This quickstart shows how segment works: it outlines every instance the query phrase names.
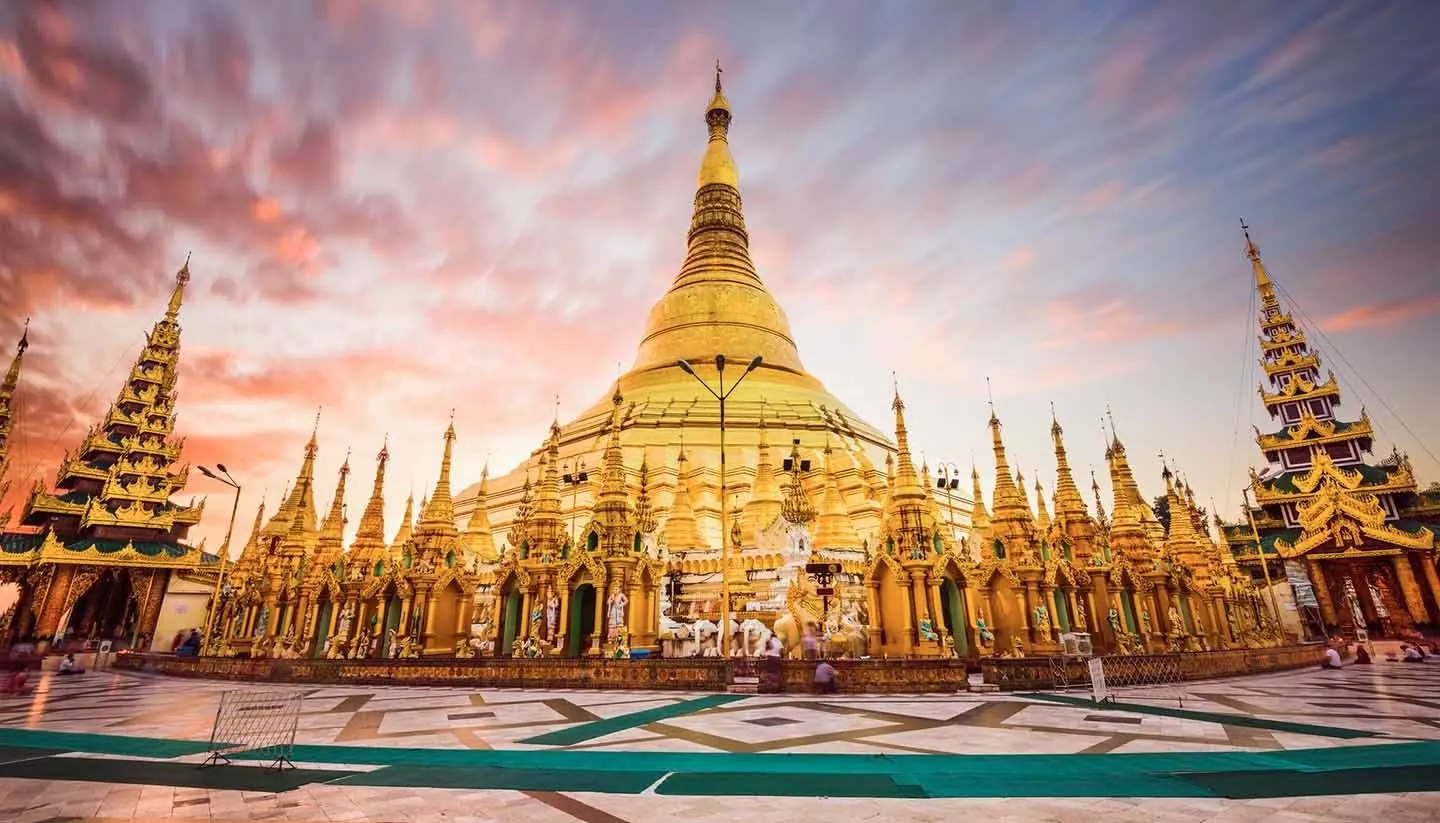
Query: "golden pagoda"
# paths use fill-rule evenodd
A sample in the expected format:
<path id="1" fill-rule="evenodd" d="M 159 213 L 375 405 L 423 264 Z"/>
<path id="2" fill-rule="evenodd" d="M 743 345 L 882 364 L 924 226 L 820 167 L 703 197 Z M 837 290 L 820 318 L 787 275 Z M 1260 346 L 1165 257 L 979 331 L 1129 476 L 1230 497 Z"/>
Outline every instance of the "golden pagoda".
<path id="1" fill-rule="evenodd" d="M 114 642 L 143 647 L 154 631 L 171 574 L 197 570 L 203 552 L 182 542 L 203 513 L 204 505 L 180 505 L 169 499 L 185 487 L 189 466 L 177 466 L 185 440 L 175 438 L 175 390 L 181 331 L 178 318 L 190 275 L 188 261 L 178 272 L 163 318 L 156 322 L 104 419 L 90 428 L 76 450 L 65 455 L 52 485 L 37 479 L 19 519 L 0 532 L 0 581 L 18 583 L 21 596 L 5 619 L 9 642 L 26 635 L 45 640 Z M 0 478 L 3 482 L 12 418 L 11 404 L 29 335 L 23 336 L 0 391 Z"/>
<path id="2" fill-rule="evenodd" d="M 387 446 L 378 455 L 372 494 L 349 551 L 339 554 L 346 461 L 327 519 L 317 524 L 312 489 L 317 442 L 313 431 L 296 482 L 270 523 L 257 529 L 228 580 L 223 653 L 341 658 L 626 656 L 636 654 L 754 656 L 772 631 L 795 656 L 810 633 L 827 654 L 855 657 L 957 657 L 1053 655 L 1086 637 L 1102 652 L 1130 653 L 1243 647 L 1267 641 L 1253 586 L 1209 533 L 1188 486 L 1163 473 L 1172 514 L 1169 532 L 1143 498 L 1114 424 L 1106 440 L 1114 503 L 1108 520 L 1094 484 L 1098 516 L 1092 517 L 1073 478 L 1058 418 L 1051 422 L 1057 481 L 1050 500 L 1037 482 L 1033 504 L 1022 472 L 1012 469 L 994 408 L 988 420 L 995 462 L 990 510 L 983 505 L 979 469 L 972 469 L 974 514 L 958 526 L 942 512 L 924 460 L 916 467 L 898 385 L 892 402 L 894 440 L 858 418 L 804 371 L 784 317 L 750 262 L 736 171 L 727 142 L 732 115 L 717 78 L 685 261 L 675 282 L 653 310 L 632 369 L 618 379 L 609 397 L 571 422 L 554 421 L 532 456 L 504 477 L 482 471 L 480 483 L 453 497 L 450 484 L 455 428 L 445 430 L 439 480 L 415 519 L 412 494 L 394 539 L 386 545 L 382 512 Z M 726 481 L 719 484 L 720 402 L 699 380 L 720 387 L 719 357 L 758 364 L 734 390 L 725 408 Z"/>
<path id="3" fill-rule="evenodd" d="M 1371 459 L 1375 431 L 1364 408 L 1357 419 L 1343 421 L 1336 410 L 1343 398 L 1333 371 L 1321 377 L 1321 356 L 1309 346 L 1305 330 L 1283 306 L 1249 231 L 1242 221 L 1245 248 L 1259 296 L 1260 363 L 1267 380 L 1259 389 L 1261 402 L 1279 429 L 1269 433 L 1255 428 L 1256 441 L 1268 466 L 1262 475 L 1252 471 L 1245 521 L 1223 527 L 1227 543 L 1245 569 L 1297 601 L 1301 616 L 1311 612 L 1310 633 L 1403 637 L 1420 628 L 1440 626 L 1440 576 L 1436 569 L 1440 530 L 1440 486 L 1420 491 L 1410 459 L 1396 450 L 1380 461 Z M 1299 588 L 1284 584 L 1288 577 L 1302 580 Z"/>
<path id="4" fill-rule="evenodd" d="M 699 534 L 717 552 L 724 527 L 720 522 L 720 497 L 739 497 L 745 507 L 743 543 L 748 547 L 779 515 L 779 491 L 773 477 L 764 475 L 768 446 L 799 438 L 801 449 L 813 458 L 829 443 L 842 504 L 859 534 L 873 541 L 880 528 L 879 511 L 869 496 L 882 480 L 872 468 L 895 448 L 886 435 L 854 414 L 803 367 L 785 313 L 765 287 L 750 256 L 737 169 L 728 144 L 732 115 L 717 73 L 714 93 L 704 113 L 709 136 L 701 162 L 685 257 L 671 287 L 652 308 L 632 368 L 618 379 L 617 389 L 628 401 L 621 419 L 627 466 L 638 466 L 644 458 L 650 468 L 650 490 L 662 511 L 676 495 L 683 429 L 690 486 L 687 490 Z M 558 428 L 554 455 L 560 465 L 599 464 L 613 413 L 607 398 Z M 536 475 L 549 443 L 508 474 L 488 478 L 489 519 L 497 535 L 506 532 L 520 505 L 525 480 Z M 726 402 L 727 488 L 719 489 L 719 403 L 703 385 L 678 365 L 683 359 L 711 386 L 718 386 L 717 354 L 742 364 L 761 356 L 762 364 L 744 380 Z M 596 503 L 594 488 L 580 488 L 574 516 L 582 522 Z M 457 514 L 468 517 L 477 498 L 478 484 L 457 495 Z M 732 382 L 740 368 L 724 375 Z"/>

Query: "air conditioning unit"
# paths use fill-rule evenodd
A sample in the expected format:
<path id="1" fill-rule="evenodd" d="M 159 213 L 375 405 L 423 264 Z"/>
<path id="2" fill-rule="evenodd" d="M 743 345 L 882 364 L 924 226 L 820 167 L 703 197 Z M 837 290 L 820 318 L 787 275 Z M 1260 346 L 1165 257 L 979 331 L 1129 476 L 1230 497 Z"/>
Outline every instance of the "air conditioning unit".
<path id="1" fill-rule="evenodd" d="M 1060 639 L 1063 647 L 1064 656 L 1089 657 L 1094 653 L 1090 633 L 1071 632 L 1062 634 Z"/>

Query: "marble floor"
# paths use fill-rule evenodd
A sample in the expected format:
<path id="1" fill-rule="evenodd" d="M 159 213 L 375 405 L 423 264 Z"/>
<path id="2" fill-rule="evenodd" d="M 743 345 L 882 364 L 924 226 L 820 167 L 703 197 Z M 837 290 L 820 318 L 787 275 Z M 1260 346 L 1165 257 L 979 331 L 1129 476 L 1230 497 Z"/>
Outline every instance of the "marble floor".
<path id="1" fill-rule="evenodd" d="M 1101 814 L 1117 820 L 1278 821 L 1387 819 L 1387 823 L 1440 818 L 1440 664 L 1380 664 L 1334 671 L 1316 669 L 1121 693 L 1114 704 L 1095 706 L 1083 692 L 1038 695 L 714 696 L 669 692 L 530 691 L 480 688 L 304 687 L 297 730 L 294 779 L 282 786 L 247 780 L 261 770 L 253 763 L 200 771 L 222 692 L 276 693 L 276 686 L 173 679 L 110 670 L 66 678 L 46 674 L 29 697 L 0 697 L 0 821 L 200 819 L 410 821 L 516 820 L 555 821 L 727 820 L 786 821 L 821 819 L 953 820 L 958 815 L 984 815 L 998 820 L 1075 821 Z"/>

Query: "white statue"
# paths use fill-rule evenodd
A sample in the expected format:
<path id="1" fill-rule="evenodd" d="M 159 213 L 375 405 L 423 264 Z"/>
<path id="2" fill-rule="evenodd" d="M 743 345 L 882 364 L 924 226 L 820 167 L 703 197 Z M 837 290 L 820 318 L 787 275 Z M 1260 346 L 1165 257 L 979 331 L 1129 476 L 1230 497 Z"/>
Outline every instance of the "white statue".
<path id="1" fill-rule="evenodd" d="M 628 604 L 628 597 L 618 588 L 611 597 L 607 605 L 608 623 L 609 628 L 612 633 L 618 630 L 625 622 L 626 608 Z"/>
<path id="2" fill-rule="evenodd" d="M 557 629 L 560 604 L 559 596 L 552 592 L 546 604 L 545 614 L 545 618 L 547 630 L 546 635 L 550 638 L 555 638 Z"/>

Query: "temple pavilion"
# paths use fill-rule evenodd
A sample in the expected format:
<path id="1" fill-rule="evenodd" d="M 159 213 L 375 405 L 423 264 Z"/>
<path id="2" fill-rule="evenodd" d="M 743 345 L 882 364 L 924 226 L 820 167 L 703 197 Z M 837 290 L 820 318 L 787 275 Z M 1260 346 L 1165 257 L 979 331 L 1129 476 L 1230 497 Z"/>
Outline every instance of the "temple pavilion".
<path id="1" fill-rule="evenodd" d="M 1314 612 L 1312 630 L 1349 636 L 1402 637 L 1440 624 L 1440 578 L 1436 569 L 1440 513 L 1440 483 L 1421 492 L 1409 457 L 1395 449 L 1378 461 L 1372 457 L 1376 432 L 1366 411 L 1347 421 L 1337 412 L 1343 396 L 1333 371 L 1321 378 L 1321 357 L 1308 343 L 1306 331 L 1282 305 L 1256 245 L 1245 228 L 1245 253 L 1251 264 L 1259 297 L 1260 361 L 1267 382 L 1259 388 L 1260 400 L 1278 429 L 1254 433 L 1267 467 L 1262 474 L 1252 470 L 1245 522 L 1225 526 L 1226 541 L 1258 581 L 1265 578 L 1293 595 L 1300 613 Z"/>
<path id="2" fill-rule="evenodd" d="M 177 504 L 169 499 L 185 487 L 189 468 L 179 464 L 184 441 L 173 437 L 177 372 L 181 328 L 177 319 L 190 275 L 188 263 L 177 274 L 164 316 L 155 323 L 108 412 L 62 460 L 52 484 L 38 478 L 18 519 L 0 512 L 0 582 L 18 584 L 18 599 L 2 619 L 6 645 L 21 637 L 72 642 L 86 646 L 105 642 L 138 645 L 153 634 L 172 573 L 197 570 L 209 556 L 183 542 L 190 528 L 198 523 L 205 506 Z M 0 390 L 0 500 L 11 480 L 7 478 L 13 401 L 28 340 L 27 328 Z"/>

